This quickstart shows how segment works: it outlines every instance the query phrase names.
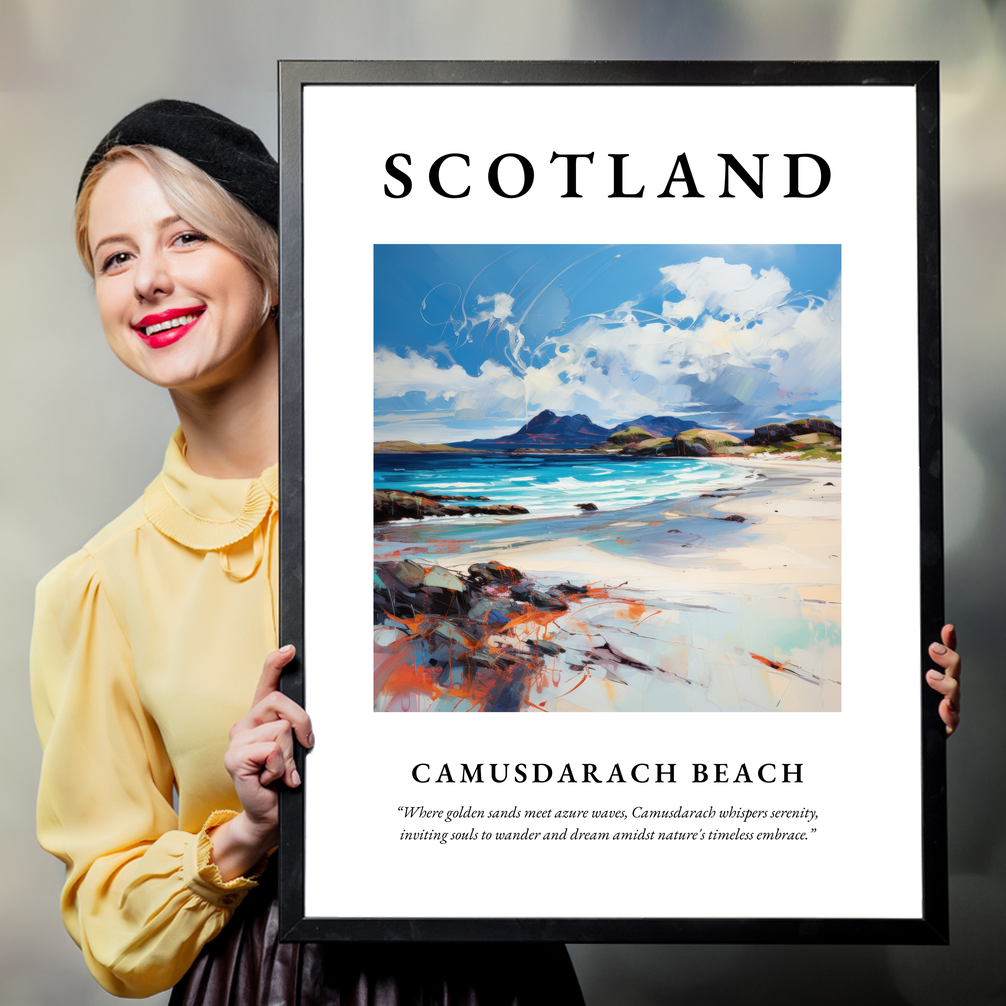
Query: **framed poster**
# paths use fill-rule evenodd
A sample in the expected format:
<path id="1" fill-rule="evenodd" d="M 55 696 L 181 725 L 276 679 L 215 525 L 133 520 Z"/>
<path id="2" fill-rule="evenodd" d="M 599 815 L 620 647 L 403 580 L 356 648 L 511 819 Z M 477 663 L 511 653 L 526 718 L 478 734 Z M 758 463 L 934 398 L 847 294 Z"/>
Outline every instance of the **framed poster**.
<path id="1" fill-rule="evenodd" d="M 943 727 L 923 675 L 943 618 L 939 379 L 938 76 L 934 63 L 281 63 L 282 638 L 299 646 L 285 688 L 311 712 L 318 746 L 300 762 L 305 787 L 282 797 L 281 909 L 287 939 L 831 942 L 943 942 L 947 937 Z"/>

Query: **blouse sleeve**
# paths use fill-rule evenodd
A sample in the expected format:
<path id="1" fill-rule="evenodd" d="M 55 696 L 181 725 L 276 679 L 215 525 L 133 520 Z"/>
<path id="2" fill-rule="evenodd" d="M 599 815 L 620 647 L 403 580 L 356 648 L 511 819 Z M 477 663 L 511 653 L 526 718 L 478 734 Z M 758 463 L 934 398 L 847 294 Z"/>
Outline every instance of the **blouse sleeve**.
<path id="1" fill-rule="evenodd" d="M 100 585 L 93 558 L 85 551 L 68 558 L 38 585 L 31 651 L 31 677 L 34 714 L 44 750 L 37 813 L 39 844 L 66 864 L 61 910 L 67 930 L 82 949 L 89 970 L 104 989 L 120 997 L 146 997 L 171 987 L 184 975 L 205 943 L 217 936 L 255 881 L 244 877 L 225 882 L 210 860 L 211 843 L 206 831 L 235 815 L 232 810 L 214 813 L 197 835 L 180 831 L 172 802 L 173 771 L 156 726 L 139 701 L 130 646 Z"/>

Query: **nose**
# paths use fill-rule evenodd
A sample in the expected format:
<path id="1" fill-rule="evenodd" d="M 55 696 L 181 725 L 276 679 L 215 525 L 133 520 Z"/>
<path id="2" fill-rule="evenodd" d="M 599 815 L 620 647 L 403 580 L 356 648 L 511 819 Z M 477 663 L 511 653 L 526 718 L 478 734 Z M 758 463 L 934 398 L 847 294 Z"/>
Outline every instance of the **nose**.
<path id="1" fill-rule="evenodd" d="M 173 293 L 173 284 L 167 258 L 159 249 L 151 249 L 145 254 L 140 254 L 133 274 L 135 295 L 138 301 L 154 302 Z"/>

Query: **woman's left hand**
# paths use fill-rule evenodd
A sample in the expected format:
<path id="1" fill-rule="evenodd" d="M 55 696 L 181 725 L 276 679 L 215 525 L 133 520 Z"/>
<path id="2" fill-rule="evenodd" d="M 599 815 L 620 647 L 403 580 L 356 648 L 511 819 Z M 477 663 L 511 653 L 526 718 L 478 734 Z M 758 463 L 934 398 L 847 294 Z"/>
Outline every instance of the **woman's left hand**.
<path id="1" fill-rule="evenodd" d="M 944 696 L 939 706 L 939 714 L 946 727 L 946 736 L 950 736 L 958 726 L 960 718 L 960 684 L 961 662 L 960 655 L 956 652 L 957 640 L 954 626 L 949 624 L 944 626 L 941 632 L 941 643 L 931 643 L 929 650 L 930 658 L 944 670 L 929 669 L 926 676 L 928 685 Z"/>
<path id="2" fill-rule="evenodd" d="M 211 859 L 225 881 L 244 874 L 277 844 L 279 824 L 277 783 L 281 782 L 294 789 L 302 784 L 294 759 L 294 735 L 306 749 L 314 744 L 311 720 L 305 710 L 279 690 L 279 680 L 284 668 L 296 654 L 293 646 L 286 646 L 267 655 L 250 712 L 232 727 L 224 763 L 243 809 L 241 813 L 208 832 L 212 845 Z"/>

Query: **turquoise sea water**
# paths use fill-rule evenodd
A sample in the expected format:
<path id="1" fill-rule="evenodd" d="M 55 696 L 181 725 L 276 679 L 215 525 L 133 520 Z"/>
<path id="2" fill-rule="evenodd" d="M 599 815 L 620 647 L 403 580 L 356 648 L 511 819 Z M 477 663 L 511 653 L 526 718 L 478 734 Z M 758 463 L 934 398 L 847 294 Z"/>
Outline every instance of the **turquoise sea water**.
<path id="1" fill-rule="evenodd" d="M 637 506 L 659 500 L 677 500 L 716 489 L 737 488 L 752 482 L 752 472 L 719 460 L 696 458 L 621 458 L 585 455 L 378 455 L 374 456 L 374 489 L 422 490 L 437 495 L 489 496 L 491 504 L 514 504 L 526 507 L 532 517 L 549 517 L 578 513 L 576 503 L 592 503 L 606 511 Z M 485 517 L 480 520 L 495 521 L 499 518 Z"/>

